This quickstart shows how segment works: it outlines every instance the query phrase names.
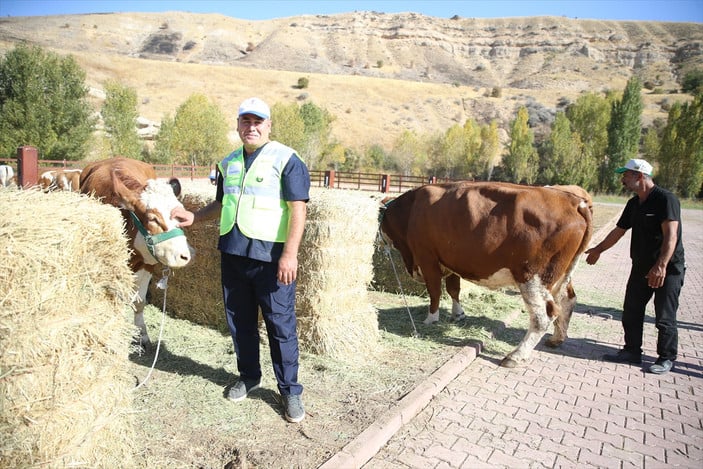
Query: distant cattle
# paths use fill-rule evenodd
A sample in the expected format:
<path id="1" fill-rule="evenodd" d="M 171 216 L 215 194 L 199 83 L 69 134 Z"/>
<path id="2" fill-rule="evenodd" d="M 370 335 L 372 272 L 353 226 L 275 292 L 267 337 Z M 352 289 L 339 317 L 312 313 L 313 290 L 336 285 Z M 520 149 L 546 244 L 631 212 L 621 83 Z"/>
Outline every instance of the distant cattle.
<path id="1" fill-rule="evenodd" d="M 148 346 L 150 341 L 144 321 L 143 312 L 149 283 L 159 264 L 172 268 L 184 267 L 192 260 L 193 252 L 184 233 L 170 216 L 172 210 L 181 204 L 177 197 L 180 192 L 180 185 L 177 179 L 168 182 L 157 179 L 153 166 L 140 161 L 123 158 L 113 158 L 92 163 L 85 167 L 80 178 L 80 192 L 92 195 L 106 203 L 121 209 L 129 240 L 129 247 L 131 251 L 130 266 L 136 275 L 137 289 L 135 300 L 135 324 L 140 328 L 140 341 L 142 346 Z"/>
<path id="2" fill-rule="evenodd" d="M 42 189 L 47 192 L 58 190 L 79 192 L 81 169 L 58 169 L 43 172 L 39 179 L 39 184 Z"/>
<path id="3" fill-rule="evenodd" d="M 524 364 L 550 324 L 554 322 L 554 334 L 547 344 L 556 347 L 566 339 L 569 322 L 576 300 L 571 278 L 579 257 L 586 248 L 592 234 L 591 197 L 579 186 L 539 187 L 487 182 L 461 182 L 421 186 L 385 203 L 382 209 L 381 231 L 400 252 L 410 275 L 425 282 L 430 298 L 429 313 L 424 323 L 430 324 L 439 320 L 439 304 L 442 277 L 452 301 L 453 318 L 460 319 L 465 315 L 459 300 L 461 278 L 492 289 L 515 285 L 520 291 L 530 316 L 529 327 L 519 346 L 502 360 L 501 366 L 512 367 Z"/>
<path id="4" fill-rule="evenodd" d="M 11 184 L 14 179 L 14 171 L 12 167 L 8 165 L 0 165 L 0 187 L 7 187 Z"/>

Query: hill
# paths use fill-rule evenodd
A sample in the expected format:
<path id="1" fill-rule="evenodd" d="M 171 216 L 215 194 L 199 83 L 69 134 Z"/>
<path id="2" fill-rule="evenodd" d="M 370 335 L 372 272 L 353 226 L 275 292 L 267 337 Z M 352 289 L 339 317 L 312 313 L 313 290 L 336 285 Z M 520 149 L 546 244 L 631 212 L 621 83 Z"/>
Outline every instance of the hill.
<path id="1" fill-rule="evenodd" d="M 20 42 L 35 44 L 61 54 L 72 54 L 87 73 L 87 81 L 97 107 L 101 102 L 105 80 L 114 79 L 138 90 L 140 116 L 158 123 L 167 113 L 172 115 L 191 93 L 204 93 L 228 114 L 233 127 L 238 103 L 244 98 L 255 94 L 272 103 L 310 100 L 334 114 L 333 135 L 343 145 L 358 149 L 376 143 L 389 148 L 396 136 L 406 129 L 424 134 L 443 131 L 470 118 L 483 123 L 496 118 L 504 130 L 520 105 L 528 105 L 533 124 L 548 124 L 554 113 L 586 91 L 622 90 L 629 77 L 636 74 L 651 90 L 644 89 L 644 125 L 649 125 L 656 117 L 666 118 L 666 104 L 689 97 L 677 93 L 683 72 L 703 65 L 703 24 L 588 20 L 559 17 L 484 19 L 430 17 L 413 13 L 353 12 L 335 15 L 310 15 L 261 21 L 247 21 L 215 14 L 174 13 L 132 13 L 0 18 L 0 53 L 10 49 Z M 300 77 L 308 78 L 310 86 L 302 91 L 296 86 Z"/>

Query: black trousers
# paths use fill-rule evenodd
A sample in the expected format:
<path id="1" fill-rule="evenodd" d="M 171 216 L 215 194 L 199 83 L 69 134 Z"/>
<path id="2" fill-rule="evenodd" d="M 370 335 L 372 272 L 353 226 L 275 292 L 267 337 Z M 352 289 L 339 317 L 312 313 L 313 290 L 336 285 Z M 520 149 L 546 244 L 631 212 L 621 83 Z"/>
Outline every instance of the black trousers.
<path id="1" fill-rule="evenodd" d="M 678 349 L 677 312 L 679 304 L 679 295 L 684 282 L 685 271 L 679 274 L 667 274 L 663 286 L 656 289 L 649 287 L 645 276 L 648 272 L 633 268 L 628 279 L 623 309 L 622 323 L 624 331 L 625 349 L 633 353 L 642 354 L 642 348 L 644 321 L 646 305 L 654 294 L 655 326 L 658 330 L 657 351 L 659 358 L 673 360 L 677 359 Z"/>
<path id="2" fill-rule="evenodd" d="M 262 373 L 260 365 L 260 341 L 258 325 L 258 312 L 260 307 L 266 327 L 269 343 L 270 354 L 280 395 L 302 394 L 303 386 L 298 383 L 299 353 L 295 309 L 296 281 L 289 285 L 280 284 L 276 278 L 278 266 L 277 262 L 264 262 L 248 258 L 221 253 L 221 277 L 226 317 L 236 352 L 238 370 L 242 379 L 259 379 Z"/>

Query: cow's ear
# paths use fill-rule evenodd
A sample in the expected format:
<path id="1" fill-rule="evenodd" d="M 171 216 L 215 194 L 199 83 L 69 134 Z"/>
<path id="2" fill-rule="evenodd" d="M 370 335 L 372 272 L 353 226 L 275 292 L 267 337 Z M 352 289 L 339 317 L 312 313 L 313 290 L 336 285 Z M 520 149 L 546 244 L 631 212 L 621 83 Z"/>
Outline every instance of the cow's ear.
<path id="1" fill-rule="evenodd" d="M 122 179 L 118 170 L 114 170 L 111 174 L 114 194 L 114 198 L 111 202 L 112 205 L 128 210 L 134 211 L 135 203 L 139 200 L 134 190 L 129 189 Z"/>
<path id="2" fill-rule="evenodd" d="M 175 196 L 180 197 L 182 189 L 181 186 L 180 182 L 176 177 L 169 179 L 169 183 L 171 186 Z"/>

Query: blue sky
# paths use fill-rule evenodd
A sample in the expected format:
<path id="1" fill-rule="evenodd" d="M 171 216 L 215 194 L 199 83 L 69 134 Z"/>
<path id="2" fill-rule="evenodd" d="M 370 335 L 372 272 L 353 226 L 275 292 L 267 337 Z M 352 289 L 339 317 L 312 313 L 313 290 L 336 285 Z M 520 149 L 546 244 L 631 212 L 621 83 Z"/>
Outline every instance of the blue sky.
<path id="1" fill-rule="evenodd" d="M 477 0 L 427 0 L 423 1 L 401 0 L 356 1 L 326 0 L 303 1 L 289 0 L 272 1 L 268 0 L 186 0 L 101 1 L 97 0 L 0 0 L 0 17 L 13 16 L 37 16 L 68 14 L 116 12 L 142 12 L 183 11 L 198 13 L 219 13 L 240 19 L 259 20 L 308 14 L 329 14 L 356 11 L 373 11 L 389 13 L 400 12 L 414 12 L 432 16 L 448 18 L 457 15 L 462 17 L 493 18 L 548 15 L 587 19 L 637 20 L 703 22 L 703 0 L 549 0 L 545 1 L 515 0 L 495 0 L 491 1 Z"/>

